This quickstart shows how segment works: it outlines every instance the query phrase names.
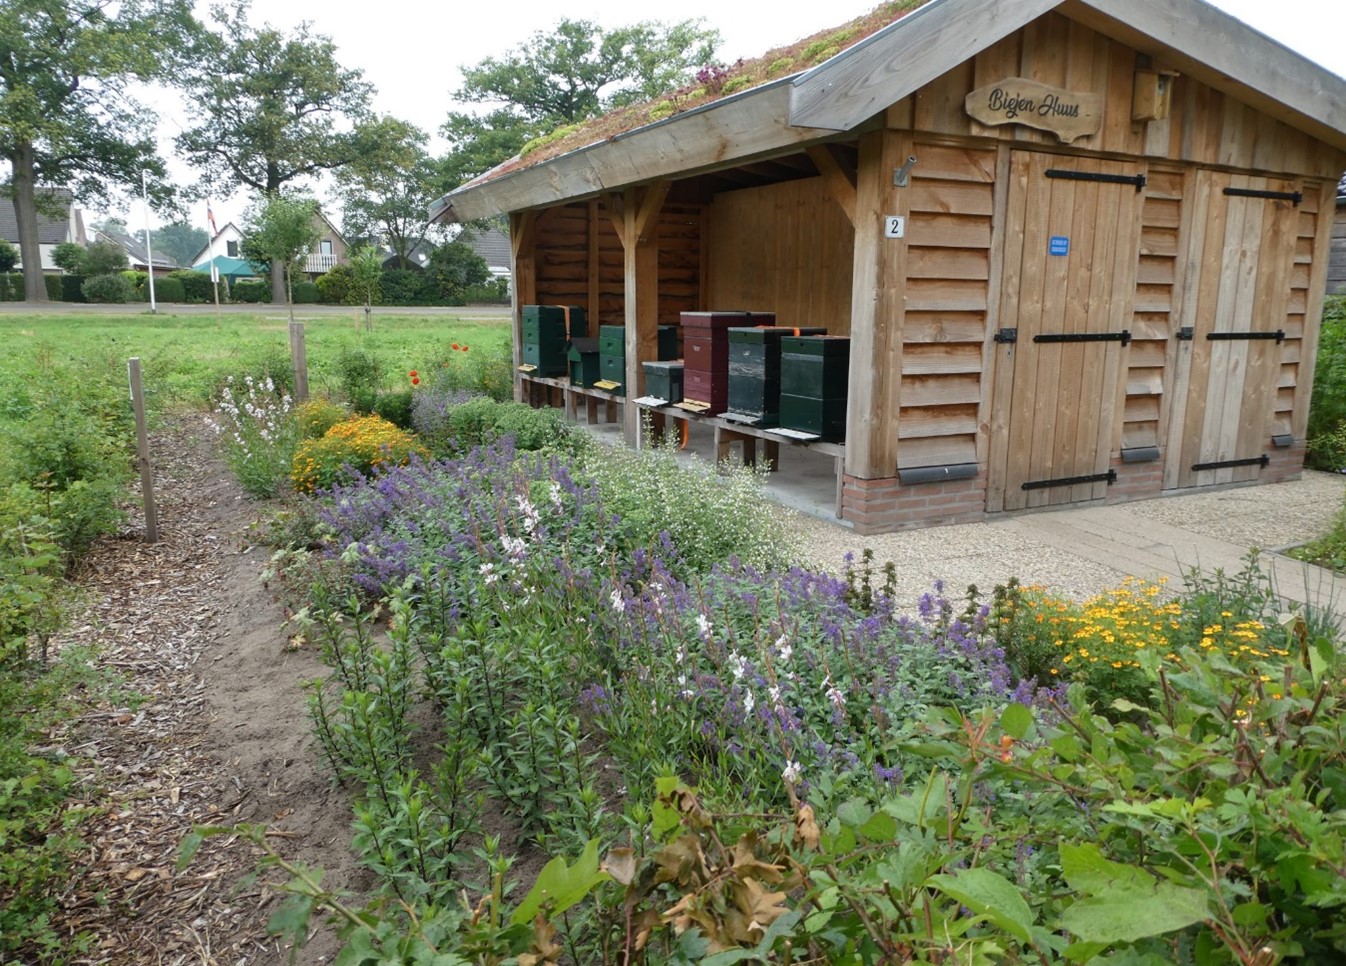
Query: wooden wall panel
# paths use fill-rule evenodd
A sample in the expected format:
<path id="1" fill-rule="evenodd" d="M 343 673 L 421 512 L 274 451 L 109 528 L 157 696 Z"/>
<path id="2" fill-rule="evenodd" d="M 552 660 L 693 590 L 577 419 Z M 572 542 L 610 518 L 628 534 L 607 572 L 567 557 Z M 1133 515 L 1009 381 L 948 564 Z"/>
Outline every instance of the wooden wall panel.
<path id="1" fill-rule="evenodd" d="M 602 199 L 551 208 L 536 215 L 534 261 L 536 268 L 536 300 L 542 304 L 584 305 L 594 325 L 624 325 L 624 250 Z M 658 221 L 659 295 L 658 320 L 660 324 L 676 324 L 680 312 L 698 309 L 701 295 L 701 207 L 683 204 L 665 204 Z"/>
<path id="2" fill-rule="evenodd" d="M 850 328 L 854 229 L 839 205 L 833 201 L 822 178 L 813 178 L 717 194 L 708 212 L 708 274 L 705 307 L 714 310 L 748 310 L 774 311 L 780 324 L 790 326 L 822 326 L 831 334 L 847 334 Z"/>
<path id="3" fill-rule="evenodd" d="M 911 206 L 907 229 L 906 320 L 903 337 L 898 466 L 905 467 L 977 461 L 978 411 L 985 382 L 985 351 L 992 262 L 991 243 L 996 155 L 993 150 L 956 149 L 917 144 L 914 152 L 919 159 L 905 194 Z M 921 117 L 921 102 L 918 98 L 916 116 Z"/>
<path id="4" fill-rule="evenodd" d="M 1147 122 L 1132 122 L 1135 75 L 1139 55 L 1133 48 L 1100 34 L 1060 13 L 1047 14 L 913 93 L 912 130 L 953 137 L 980 136 L 1023 144 L 1063 147 L 1053 134 L 1013 124 L 986 127 L 968 118 L 961 104 L 969 91 L 1017 75 L 1074 91 L 1100 94 L 1104 100 L 1100 132 L 1075 140 L 1069 148 L 1273 172 L 1336 178 L 1340 173 L 1341 159 L 1338 151 L 1275 119 L 1183 75 L 1174 80 L 1170 118 Z"/>
<path id="5" fill-rule="evenodd" d="M 1141 238 L 1134 309 L 1129 327 L 1134 339 L 1128 352 L 1123 411 L 1113 442 L 1114 451 L 1124 448 L 1158 446 L 1163 444 L 1168 402 L 1165 389 L 1171 382 L 1172 338 L 1176 332 L 1176 285 L 1181 272 L 1179 257 L 1185 180 L 1182 170 L 1155 168 L 1148 173 L 1142 217 Z"/>
<path id="6" fill-rule="evenodd" d="M 1339 294 L 1346 293 L 1346 204 L 1337 204 L 1331 236 L 1327 289 L 1327 294 Z M 1302 245 L 1306 240 L 1300 239 Z"/>

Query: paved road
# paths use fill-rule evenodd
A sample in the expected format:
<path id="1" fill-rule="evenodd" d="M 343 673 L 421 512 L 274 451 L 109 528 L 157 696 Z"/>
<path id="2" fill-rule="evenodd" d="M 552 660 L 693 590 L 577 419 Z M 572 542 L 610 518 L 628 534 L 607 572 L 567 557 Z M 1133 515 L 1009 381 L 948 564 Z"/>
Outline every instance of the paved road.
<path id="1" fill-rule="evenodd" d="M 119 317 L 130 316 L 151 316 L 147 303 L 132 303 L 117 305 L 100 305 L 60 302 L 37 303 L 23 302 L 0 302 L 0 315 L 90 315 Z M 375 317 L 403 316 L 424 317 L 442 316 L 478 320 L 510 318 L 509 306 L 378 306 L 373 309 Z M 220 306 L 221 315 L 244 315 L 288 318 L 288 308 L 283 305 L 259 304 L 232 304 Z M 350 306 L 320 305 L 307 304 L 295 306 L 295 320 L 328 317 L 348 317 L 358 309 Z M 165 304 L 158 305 L 158 315 L 169 317 L 214 317 L 216 310 L 214 305 Z"/>

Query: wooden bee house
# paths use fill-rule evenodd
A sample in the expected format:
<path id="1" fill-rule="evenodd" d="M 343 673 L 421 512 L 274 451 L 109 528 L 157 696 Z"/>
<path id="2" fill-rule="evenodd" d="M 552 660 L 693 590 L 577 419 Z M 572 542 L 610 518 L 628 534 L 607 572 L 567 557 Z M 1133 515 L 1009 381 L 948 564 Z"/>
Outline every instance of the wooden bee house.
<path id="1" fill-rule="evenodd" d="M 463 221 L 509 212 L 518 303 L 575 301 L 599 324 L 624 325 L 627 396 L 643 395 L 644 362 L 657 359 L 656 328 L 688 313 L 742 305 L 773 313 L 778 326 L 817 326 L 850 340 L 840 485 L 843 518 L 863 532 L 968 520 L 1016 509 L 1145 498 L 1181 489 L 1285 480 L 1301 472 L 1338 177 L 1346 167 L 1346 82 L 1199 0 L 933 0 L 912 10 L 872 14 L 799 48 L 838 50 L 822 63 L 747 65 L 734 94 L 667 112 L 656 103 L 609 120 L 603 137 L 584 131 L 502 166 L 443 198 L 435 217 Z M 640 413 L 629 403 L 623 413 L 628 441 L 635 442 Z"/>

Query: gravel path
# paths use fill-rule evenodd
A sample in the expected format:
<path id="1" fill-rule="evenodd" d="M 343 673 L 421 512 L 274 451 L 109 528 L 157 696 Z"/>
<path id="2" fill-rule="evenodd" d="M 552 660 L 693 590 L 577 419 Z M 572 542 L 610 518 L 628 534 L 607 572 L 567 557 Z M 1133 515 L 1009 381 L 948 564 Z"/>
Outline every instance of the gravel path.
<path id="1" fill-rule="evenodd" d="M 1235 562 L 1252 546 L 1273 551 L 1302 543 L 1324 532 L 1344 504 L 1346 477 L 1307 470 L 1300 481 L 1186 494 L 1121 505 L 1000 516 L 988 522 L 865 536 L 830 522 L 788 510 L 782 511 L 801 534 L 804 558 L 814 566 L 840 571 L 849 552 L 858 559 L 865 549 L 873 550 L 877 568 L 890 559 L 897 565 L 899 598 L 915 599 L 942 579 L 949 594 L 959 596 L 971 583 L 986 591 L 1013 575 L 1026 583 L 1041 583 L 1077 600 L 1117 585 L 1127 574 L 1152 578 L 1155 558 L 1174 550 L 1178 574 L 1187 566 L 1228 565 L 1217 555 L 1222 543 Z M 1115 554 L 1105 548 L 1106 535 L 1091 540 L 1088 535 L 1102 533 L 1103 523 L 1114 533 L 1130 529 L 1135 539 L 1119 541 Z M 1149 558 L 1127 557 L 1122 550 L 1143 545 L 1152 539 Z M 1073 542 L 1066 527 L 1082 527 L 1083 536 Z"/>

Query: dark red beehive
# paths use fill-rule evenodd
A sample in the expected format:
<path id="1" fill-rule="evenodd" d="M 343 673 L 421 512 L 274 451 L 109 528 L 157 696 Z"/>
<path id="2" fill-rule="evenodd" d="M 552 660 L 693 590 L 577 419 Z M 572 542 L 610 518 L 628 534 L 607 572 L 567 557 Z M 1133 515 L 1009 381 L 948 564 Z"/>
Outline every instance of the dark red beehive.
<path id="1" fill-rule="evenodd" d="M 685 312 L 680 315 L 684 338 L 684 401 L 708 404 L 707 415 L 717 415 L 728 408 L 728 385 L 729 353 L 728 330 L 732 327 L 771 326 L 775 324 L 775 313 L 736 311 L 710 311 L 706 312 Z"/>

